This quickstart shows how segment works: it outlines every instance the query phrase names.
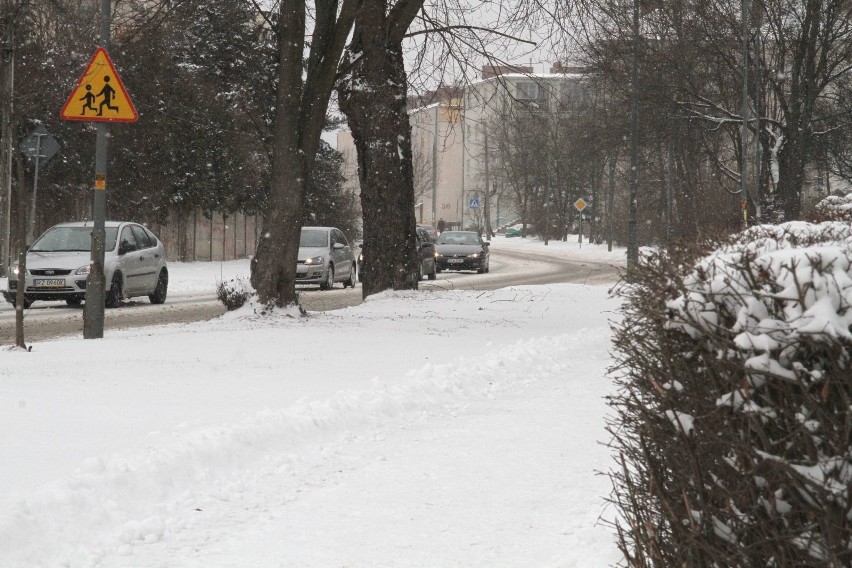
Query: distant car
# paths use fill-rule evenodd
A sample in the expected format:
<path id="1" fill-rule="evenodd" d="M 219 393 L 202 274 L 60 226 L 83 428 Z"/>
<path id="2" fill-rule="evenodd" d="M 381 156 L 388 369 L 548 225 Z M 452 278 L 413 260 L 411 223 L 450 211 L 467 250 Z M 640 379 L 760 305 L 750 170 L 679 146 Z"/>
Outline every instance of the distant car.
<path id="1" fill-rule="evenodd" d="M 78 305 L 85 300 L 87 277 L 90 271 L 92 222 L 75 222 L 55 225 L 43 233 L 27 250 L 23 306 L 28 307 L 35 301 L 63 300 L 69 305 Z M 168 285 L 168 270 L 163 243 L 148 229 L 137 223 L 111 221 L 105 223 L 104 272 L 106 285 L 105 307 L 117 307 L 122 299 L 147 295 L 152 304 L 162 304 L 166 300 Z M 19 267 L 16 261 L 11 266 L 8 289 L 2 293 L 8 302 L 15 304 L 20 281 Z"/>
<path id="2" fill-rule="evenodd" d="M 505 233 L 505 237 L 509 238 L 514 237 L 523 237 L 531 233 L 532 229 L 532 225 L 527 223 L 525 233 L 523 224 L 517 224 L 507 228 Z"/>
<path id="3" fill-rule="evenodd" d="M 445 231 L 435 240 L 437 268 L 439 273 L 445 270 L 474 270 L 480 273 L 486 273 L 490 271 L 490 256 L 489 252 L 490 242 L 484 241 L 478 233 L 471 231 Z"/>
<path id="4" fill-rule="evenodd" d="M 331 289 L 336 282 L 342 282 L 344 287 L 354 287 L 356 282 L 356 263 L 354 253 L 342 231 L 333 227 L 318 227 L 308 226 L 301 229 L 296 276 L 296 284 L 302 285 L 307 284 L 319 285 L 321 290 Z"/>
<path id="5" fill-rule="evenodd" d="M 417 245 L 417 250 L 420 257 L 420 278 L 427 278 L 434 281 L 437 277 L 436 249 L 434 244 L 427 231 L 421 228 L 423 226 L 417 226 L 416 233 Z M 358 269 L 358 279 L 362 281 L 363 272 L 365 261 L 364 253 L 362 251 L 359 256 Z"/>
<path id="6" fill-rule="evenodd" d="M 438 236 L 438 232 L 436 228 L 431 225 L 420 224 L 416 226 L 419 230 L 423 230 L 427 234 L 430 241 L 434 241 Z"/>

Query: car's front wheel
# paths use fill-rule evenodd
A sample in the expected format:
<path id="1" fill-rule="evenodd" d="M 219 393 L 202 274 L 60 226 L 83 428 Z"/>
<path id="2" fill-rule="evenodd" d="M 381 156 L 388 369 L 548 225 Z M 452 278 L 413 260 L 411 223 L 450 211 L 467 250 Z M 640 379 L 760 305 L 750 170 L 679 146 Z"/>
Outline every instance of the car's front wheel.
<path id="1" fill-rule="evenodd" d="M 335 273 L 333 265 L 329 265 L 326 275 L 325 281 L 321 282 L 320 287 L 321 290 L 327 290 L 333 288 L 334 282 L 334 275 Z"/>
<path id="2" fill-rule="evenodd" d="M 115 273 L 113 276 L 110 288 L 105 297 L 105 307 L 110 308 L 114 308 L 119 307 L 122 296 L 122 281 L 120 273 Z"/>
<path id="3" fill-rule="evenodd" d="M 33 302 L 33 300 L 29 299 L 26 295 L 24 296 L 23 307 L 25 309 L 29 309 Z M 9 300 L 13 307 L 17 307 L 17 296 L 12 296 Z"/>
<path id="4" fill-rule="evenodd" d="M 151 303 L 154 304 L 163 304 L 166 300 L 168 285 L 168 273 L 166 269 L 162 269 L 159 275 L 156 287 L 152 294 L 148 296 Z"/>

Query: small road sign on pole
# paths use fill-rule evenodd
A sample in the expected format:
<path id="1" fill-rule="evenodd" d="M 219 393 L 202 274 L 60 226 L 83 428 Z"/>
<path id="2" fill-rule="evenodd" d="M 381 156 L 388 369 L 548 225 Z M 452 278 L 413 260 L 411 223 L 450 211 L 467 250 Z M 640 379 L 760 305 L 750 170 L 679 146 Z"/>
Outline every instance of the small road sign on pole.
<path id="1" fill-rule="evenodd" d="M 587 203 L 582 198 L 578 198 L 573 204 L 576 209 L 580 212 L 581 212 L 587 207 Z"/>
<path id="2" fill-rule="evenodd" d="M 47 132 L 43 125 L 38 125 L 28 136 L 23 142 L 21 149 L 24 154 L 34 161 L 34 174 L 33 191 L 28 220 L 26 241 L 27 245 L 32 244 L 35 236 L 35 216 L 37 201 L 39 170 L 40 165 L 44 164 L 48 161 L 56 154 L 59 149 L 59 145 L 55 139 Z"/>

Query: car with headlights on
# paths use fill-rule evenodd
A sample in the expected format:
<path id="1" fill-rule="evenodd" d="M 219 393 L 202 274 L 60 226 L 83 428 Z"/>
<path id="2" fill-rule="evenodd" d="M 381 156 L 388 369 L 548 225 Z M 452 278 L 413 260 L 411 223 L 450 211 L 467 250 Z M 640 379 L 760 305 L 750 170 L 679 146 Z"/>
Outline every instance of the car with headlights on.
<path id="1" fill-rule="evenodd" d="M 7 290 L 2 292 L 7 301 L 14 304 L 20 287 L 24 289 L 24 306 L 28 307 L 35 301 L 64 301 L 69 305 L 78 305 L 85 300 L 87 279 L 90 270 L 92 221 L 59 224 L 47 229 L 26 251 L 26 273 L 23 277 L 23 285 L 18 263 L 12 263 Z M 165 303 L 168 286 L 168 271 L 164 244 L 147 228 L 137 223 L 121 221 L 109 221 L 105 223 L 104 264 L 106 307 L 117 307 L 123 299 L 147 295 L 152 304 Z"/>
<path id="2" fill-rule="evenodd" d="M 296 275 L 296 285 L 319 285 L 321 290 L 327 290 L 332 288 L 336 282 L 342 282 L 345 287 L 355 287 L 357 269 L 354 253 L 348 241 L 342 231 L 333 227 L 323 227 L 307 226 L 301 228 Z"/>
<path id="3" fill-rule="evenodd" d="M 480 273 L 487 273 L 490 269 L 489 241 L 484 241 L 478 233 L 473 231 L 443 231 L 435 241 L 437 271 L 441 272 L 445 270 L 471 270 Z"/>

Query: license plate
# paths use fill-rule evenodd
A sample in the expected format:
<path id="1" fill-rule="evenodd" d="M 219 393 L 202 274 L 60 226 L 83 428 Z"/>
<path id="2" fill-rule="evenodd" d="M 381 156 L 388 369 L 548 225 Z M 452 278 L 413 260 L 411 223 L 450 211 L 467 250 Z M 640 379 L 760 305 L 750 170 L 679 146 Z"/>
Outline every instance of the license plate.
<path id="1" fill-rule="evenodd" d="M 65 279 L 35 279 L 34 282 L 35 287 L 65 287 Z"/>
<path id="2" fill-rule="evenodd" d="M 464 262 L 464 259 L 448 259 L 447 261 L 448 263 L 459 264 Z"/>

